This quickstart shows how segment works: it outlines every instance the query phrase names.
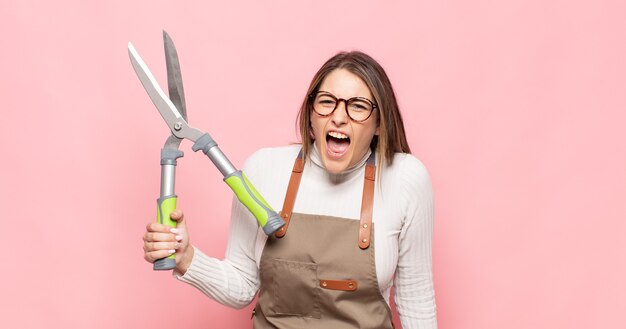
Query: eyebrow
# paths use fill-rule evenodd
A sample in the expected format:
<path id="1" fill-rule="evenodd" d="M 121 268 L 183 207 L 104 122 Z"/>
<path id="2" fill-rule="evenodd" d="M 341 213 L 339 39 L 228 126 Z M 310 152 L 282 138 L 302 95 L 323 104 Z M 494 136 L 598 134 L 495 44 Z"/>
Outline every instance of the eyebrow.
<path id="1" fill-rule="evenodd" d="M 375 103 L 373 100 L 368 97 L 362 96 L 353 96 L 351 97 L 345 98 L 346 100 L 354 98 L 358 98 L 365 99 L 373 103 Z M 335 97 L 336 98 L 340 98 L 344 99 L 343 97 L 339 97 L 333 93 L 325 90 L 321 90 L 321 89 L 317 91 L 321 93 L 326 93 L 331 95 Z"/>

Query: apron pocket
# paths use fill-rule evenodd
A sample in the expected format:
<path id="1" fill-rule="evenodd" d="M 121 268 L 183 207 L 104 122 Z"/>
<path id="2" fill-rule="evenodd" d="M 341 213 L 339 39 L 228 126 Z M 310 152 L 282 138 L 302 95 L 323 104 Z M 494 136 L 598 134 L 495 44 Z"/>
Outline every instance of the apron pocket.
<path id="1" fill-rule="evenodd" d="M 272 291 L 273 297 L 268 315 L 283 316 L 295 316 L 317 318 L 321 317 L 319 301 L 319 281 L 317 278 L 317 264 L 313 263 L 292 261 L 277 259 L 273 259 L 268 266 L 272 273 L 268 273 L 272 279 L 271 287 L 267 287 Z"/>

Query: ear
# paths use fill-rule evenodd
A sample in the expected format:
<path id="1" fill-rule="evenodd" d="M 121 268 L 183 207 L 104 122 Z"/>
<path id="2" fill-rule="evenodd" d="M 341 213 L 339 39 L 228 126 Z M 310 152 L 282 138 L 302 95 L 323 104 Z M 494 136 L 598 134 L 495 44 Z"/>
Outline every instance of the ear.
<path id="1" fill-rule="evenodd" d="M 315 139 L 315 137 L 312 126 L 310 126 L 308 130 L 309 132 L 309 136 L 313 142 Z"/>

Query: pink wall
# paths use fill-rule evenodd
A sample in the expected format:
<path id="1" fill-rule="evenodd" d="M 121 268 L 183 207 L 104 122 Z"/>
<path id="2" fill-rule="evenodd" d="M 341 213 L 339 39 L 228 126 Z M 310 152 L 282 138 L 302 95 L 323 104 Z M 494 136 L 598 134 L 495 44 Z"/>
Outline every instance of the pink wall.
<path id="1" fill-rule="evenodd" d="M 210 131 L 236 165 L 258 148 L 296 142 L 295 114 L 310 78 L 325 59 L 339 50 L 364 49 L 386 66 L 398 94 L 413 151 L 428 167 L 434 184 L 436 207 L 434 270 L 440 328 L 625 328 L 623 312 L 626 307 L 626 223 L 626 65 L 624 1 L 339 1 L 113 1 L 4 1 L 0 2 L 2 126 L 0 135 L 3 151 L 0 198 L 4 212 L 0 290 L 0 327 L 5 328 L 245 328 L 250 326 L 250 312 L 224 308 L 164 273 L 156 273 L 142 260 L 141 238 L 145 223 L 153 218 L 159 179 L 158 152 L 168 132 L 141 87 L 129 63 L 125 45 L 132 40 L 163 85 L 165 80 L 160 29 L 166 28 L 176 42 L 182 62 L 190 123 Z M 223 256 L 231 194 L 210 162 L 184 144 L 187 156 L 179 163 L 177 191 L 192 231 L 192 241 L 210 255 Z"/>

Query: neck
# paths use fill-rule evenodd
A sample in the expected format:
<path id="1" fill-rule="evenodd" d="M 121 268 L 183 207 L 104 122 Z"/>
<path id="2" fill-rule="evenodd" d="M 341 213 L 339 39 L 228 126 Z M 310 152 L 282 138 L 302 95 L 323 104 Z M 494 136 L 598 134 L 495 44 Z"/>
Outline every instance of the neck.
<path id="1" fill-rule="evenodd" d="M 340 183 L 348 180 L 359 175 L 361 169 L 364 167 L 367 160 L 371 153 L 370 149 L 366 152 L 362 158 L 352 166 L 341 172 L 337 173 L 331 173 L 327 171 L 324 165 L 318 150 L 314 142 L 309 157 L 311 165 L 310 164 L 311 170 L 316 170 L 323 171 L 322 175 L 333 183 Z"/>

